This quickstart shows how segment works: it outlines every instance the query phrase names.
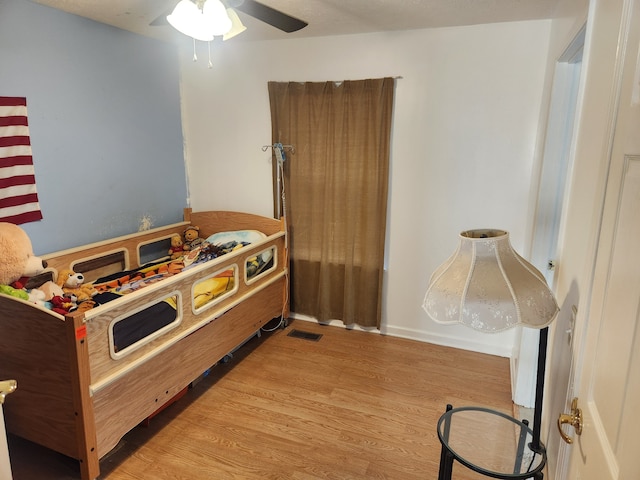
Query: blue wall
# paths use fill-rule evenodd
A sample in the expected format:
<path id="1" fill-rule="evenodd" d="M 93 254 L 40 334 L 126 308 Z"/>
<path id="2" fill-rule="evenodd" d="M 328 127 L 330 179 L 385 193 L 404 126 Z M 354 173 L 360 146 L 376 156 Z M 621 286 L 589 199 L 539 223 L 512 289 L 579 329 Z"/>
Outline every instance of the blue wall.
<path id="1" fill-rule="evenodd" d="M 0 96 L 23 96 L 27 98 L 30 131 L 39 200 L 44 220 L 21 225 L 30 236 L 36 253 L 42 254 L 182 220 L 182 210 L 187 204 L 187 182 L 184 162 L 179 83 L 179 61 L 176 46 L 150 39 L 23 0 L 0 0 Z"/>

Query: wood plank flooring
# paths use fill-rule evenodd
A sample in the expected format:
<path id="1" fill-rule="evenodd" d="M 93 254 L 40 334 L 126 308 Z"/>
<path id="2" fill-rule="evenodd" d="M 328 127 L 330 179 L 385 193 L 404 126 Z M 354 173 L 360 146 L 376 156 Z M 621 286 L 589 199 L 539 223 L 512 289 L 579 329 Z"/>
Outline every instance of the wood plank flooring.
<path id="1" fill-rule="evenodd" d="M 294 320 L 288 327 L 254 338 L 237 351 L 229 362 L 218 364 L 180 400 L 152 419 L 148 427 L 139 426 L 124 437 L 118 446 L 101 461 L 101 480 L 155 479 L 160 480 L 290 479 L 295 480 L 338 479 L 436 479 L 440 454 L 436 425 L 447 404 L 486 406 L 512 415 L 508 359 L 427 344 L 420 342 Z M 9 443 L 14 480 L 66 480 L 79 478 L 78 462 L 10 435 Z M 317 342 L 287 335 L 294 329 L 323 334 Z M 463 480 L 482 478 L 456 466 L 453 478 Z"/>

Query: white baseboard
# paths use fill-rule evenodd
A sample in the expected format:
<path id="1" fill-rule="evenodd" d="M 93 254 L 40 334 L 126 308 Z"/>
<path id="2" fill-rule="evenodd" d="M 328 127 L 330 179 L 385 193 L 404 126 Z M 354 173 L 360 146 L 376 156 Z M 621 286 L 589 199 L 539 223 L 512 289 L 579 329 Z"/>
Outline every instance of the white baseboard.
<path id="1" fill-rule="evenodd" d="M 415 340 L 438 345 L 486 354 L 509 358 L 511 355 L 511 347 L 498 347 L 494 345 L 489 345 L 469 339 L 464 339 L 452 336 L 439 334 L 435 334 L 428 332 L 400 327 L 387 326 L 383 333 L 388 335 Z"/>
<path id="2" fill-rule="evenodd" d="M 486 354 L 509 358 L 511 357 L 512 347 L 498 347 L 484 344 L 479 342 L 446 335 L 440 335 L 418 330 L 389 326 L 383 327 L 382 331 L 372 327 L 362 327 L 355 325 L 345 326 L 343 322 L 339 320 L 334 320 L 327 323 L 329 325 L 381 334 L 449 347 Z M 290 318 L 317 323 L 315 318 L 297 314 L 292 314 Z"/>

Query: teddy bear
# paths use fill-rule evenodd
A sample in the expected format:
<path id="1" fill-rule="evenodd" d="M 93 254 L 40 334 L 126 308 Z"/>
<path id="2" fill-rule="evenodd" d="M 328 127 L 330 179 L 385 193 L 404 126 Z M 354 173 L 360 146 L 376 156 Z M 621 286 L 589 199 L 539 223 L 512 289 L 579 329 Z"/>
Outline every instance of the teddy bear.
<path id="1" fill-rule="evenodd" d="M 34 276 L 42 273 L 47 266 L 46 262 L 34 254 L 31 242 L 25 231 L 21 228 L 11 223 L 4 222 L 0 222 L 0 284 L 5 285 L 10 285 L 17 288 L 22 286 L 15 283 L 23 278 Z"/>
<path id="2" fill-rule="evenodd" d="M 76 297 L 78 302 L 82 302 L 86 300 L 89 300 L 99 292 L 92 286 L 84 283 L 84 277 L 81 273 L 77 273 L 70 269 L 64 269 L 60 271 L 56 280 L 56 284 L 61 287 L 66 297 L 72 295 Z"/>
<path id="3" fill-rule="evenodd" d="M 171 259 L 175 260 L 183 256 L 185 251 L 184 248 L 184 243 L 182 237 L 177 234 L 171 237 L 171 246 L 168 253 Z"/>
<path id="4" fill-rule="evenodd" d="M 204 242 L 203 238 L 199 237 L 199 226 L 188 226 L 183 233 L 184 241 L 184 250 L 192 250 Z"/>

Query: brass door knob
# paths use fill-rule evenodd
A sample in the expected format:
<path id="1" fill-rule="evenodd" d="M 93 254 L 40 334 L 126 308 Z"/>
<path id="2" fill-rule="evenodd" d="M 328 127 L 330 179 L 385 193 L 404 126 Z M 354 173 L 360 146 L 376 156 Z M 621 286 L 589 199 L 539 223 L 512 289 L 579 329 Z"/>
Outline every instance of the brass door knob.
<path id="1" fill-rule="evenodd" d="M 6 380 L 4 381 L 0 381 L 0 405 L 3 404 L 6 396 L 16 390 L 17 386 L 17 380 Z"/>
<path id="2" fill-rule="evenodd" d="M 562 438 L 567 444 L 572 444 L 574 440 L 564 432 L 562 428 L 563 423 L 573 426 L 577 435 L 581 435 L 582 431 L 583 423 L 582 410 L 578 406 L 578 398 L 573 398 L 571 406 L 571 413 L 569 414 L 561 413 L 557 422 L 558 429 Z"/>

